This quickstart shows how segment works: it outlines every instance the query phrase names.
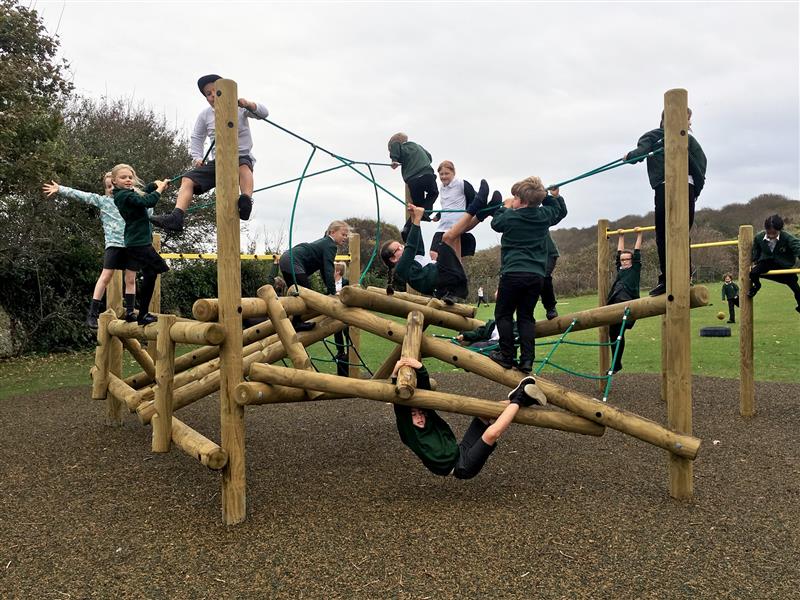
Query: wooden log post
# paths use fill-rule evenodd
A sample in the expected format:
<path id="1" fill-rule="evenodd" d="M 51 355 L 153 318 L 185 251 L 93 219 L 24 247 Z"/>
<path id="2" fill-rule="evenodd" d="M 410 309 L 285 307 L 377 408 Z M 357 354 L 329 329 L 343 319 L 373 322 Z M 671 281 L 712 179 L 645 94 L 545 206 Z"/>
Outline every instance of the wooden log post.
<path id="1" fill-rule="evenodd" d="M 124 313 L 122 300 L 123 292 L 123 271 L 115 270 L 106 291 L 107 308 L 111 309 L 118 318 Z M 123 361 L 123 343 L 118 337 L 112 336 L 110 340 L 108 362 L 110 373 L 120 377 L 122 373 Z M 107 421 L 110 425 L 117 426 L 122 424 L 124 412 L 123 399 L 115 398 L 113 402 L 109 398 Z"/>
<path id="2" fill-rule="evenodd" d="M 740 227 L 738 240 L 739 262 L 739 286 L 740 290 L 739 299 L 740 317 L 739 334 L 740 356 L 740 416 L 745 417 L 755 416 L 754 349 L 753 300 L 748 295 L 751 285 L 749 274 L 751 262 L 751 254 L 754 236 L 753 225 L 745 225 Z"/>
<path id="3" fill-rule="evenodd" d="M 219 300 L 215 298 L 209 298 L 207 299 L 198 299 L 193 305 L 192 309 L 193 315 L 196 320 L 204 322 L 217 321 L 219 317 Z M 248 318 L 267 317 L 266 303 L 260 298 L 241 298 L 242 319 Z M 303 314 L 307 312 L 307 308 L 300 297 L 290 296 L 285 296 L 278 299 L 288 315 Z"/>
<path id="4" fill-rule="evenodd" d="M 606 305 L 609 291 L 609 261 L 610 255 L 608 239 L 608 229 L 609 221 L 605 219 L 600 219 L 597 225 L 597 275 L 598 307 Z M 610 347 L 606 345 L 599 345 L 599 375 L 607 375 L 610 369 Z M 598 327 L 598 343 L 603 344 L 609 343 L 609 330 L 607 325 Z M 604 378 L 596 381 L 602 394 L 606 384 Z"/>
<path id="5" fill-rule="evenodd" d="M 350 258 L 349 273 L 349 279 L 352 285 L 357 285 L 361 276 L 361 261 L 360 257 L 361 247 L 360 234 L 352 232 L 350 232 L 348 241 Z M 361 369 L 358 365 L 361 347 L 360 340 L 361 342 L 360 330 L 353 328 L 347 331 L 350 342 L 348 349 L 348 361 L 349 365 L 348 370 L 349 377 L 357 379 L 361 377 Z"/>
<path id="6" fill-rule="evenodd" d="M 401 355 L 402 349 L 402 345 L 397 345 L 392 350 L 389 355 L 374 373 L 371 379 L 374 380 L 381 380 L 389 378 L 393 371 L 395 366 Z M 443 303 L 440 299 L 430 298 L 427 303 L 428 306 L 438 307 Z M 428 327 L 428 323 L 423 323 L 423 333 Z"/>
<path id="7" fill-rule="evenodd" d="M 97 400 L 105 400 L 108 392 L 109 366 L 108 362 L 110 343 L 110 335 L 108 331 L 108 324 L 116 317 L 110 309 L 99 315 L 98 319 L 97 342 L 94 368 L 92 372 L 93 381 L 92 388 L 92 399 Z"/>
<path id="8" fill-rule="evenodd" d="M 154 314 L 161 314 L 161 275 L 159 274 L 156 278 L 155 286 L 153 291 L 153 295 L 150 304 L 149 311 Z M 161 235 L 158 233 L 153 233 L 152 245 L 157 253 L 161 253 Z M 154 345 L 152 346 L 148 344 L 147 348 L 147 352 L 154 364 L 156 357 L 156 350 Z"/>
<path id="9" fill-rule="evenodd" d="M 220 470 L 227 464 L 228 455 L 220 446 L 176 418 L 171 417 L 172 424 L 170 435 L 175 445 L 188 455 L 193 457 L 206 467 L 213 470 Z M 161 427 L 159 415 L 154 414 L 152 420 L 153 429 Z"/>
<path id="10" fill-rule="evenodd" d="M 688 139 L 688 95 L 685 89 L 673 89 L 665 93 L 664 125 L 665 191 L 666 218 L 665 223 L 667 264 L 666 269 L 667 296 L 666 327 L 667 357 L 667 402 L 668 424 L 671 430 L 689 436 L 692 430 L 691 343 L 690 323 L 689 274 Z M 670 495 L 676 499 L 689 500 L 693 494 L 693 466 L 691 460 L 672 453 L 668 457 L 669 467 Z"/>
<path id="11" fill-rule="evenodd" d="M 370 380 L 355 380 L 338 376 L 261 364 L 256 364 L 251 369 L 251 379 L 271 384 L 336 393 L 349 394 L 368 399 L 488 418 L 497 418 L 506 407 L 502 402 L 419 389 L 406 401 L 396 395 L 394 385 Z M 521 408 L 514 420 L 515 422 L 588 435 L 602 436 L 604 432 L 604 428 L 579 417 L 558 411 L 529 408 Z"/>
<path id="12" fill-rule="evenodd" d="M 171 443 L 174 376 L 175 344 L 172 338 L 170 329 L 176 324 L 176 317 L 172 315 L 161 315 L 158 320 L 159 334 L 156 342 L 157 356 L 155 364 L 156 373 L 155 404 L 157 415 L 161 418 L 156 422 L 152 422 L 152 452 L 164 453 L 169 451 Z"/>
<path id="13" fill-rule="evenodd" d="M 423 328 L 424 318 L 420 311 L 416 310 L 409 313 L 407 318 L 406 333 L 402 343 L 401 357 L 405 358 L 420 359 L 420 347 L 423 334 Z M 405 400 L 409 399 L 415 392 L 417 383 L 416 372 L 414 369 L 408 366 L 404 366 L 399 369 L 397 377 L 396 390 L 398 397 Z"/>
<path id="14" fill-rule="evenodd" d="M 218 269 L 219 321 L 225 329 L 225 340 L 221 347 L 220 392 L 221 445 L 229 457 L 222 473 L 222 517 L 224 523 L 230 525 L 242 522 L 246 517 L 245 430 L 243 409 L 235 401 L 235 389 L 242 379 L 242 332 L 241 299 L 240 226 L 237 206 L 239 177 L 238 154 L 238 124 L 237 85 L 233 80 L 221 79 L 216 82 L 215 118 Z"/>

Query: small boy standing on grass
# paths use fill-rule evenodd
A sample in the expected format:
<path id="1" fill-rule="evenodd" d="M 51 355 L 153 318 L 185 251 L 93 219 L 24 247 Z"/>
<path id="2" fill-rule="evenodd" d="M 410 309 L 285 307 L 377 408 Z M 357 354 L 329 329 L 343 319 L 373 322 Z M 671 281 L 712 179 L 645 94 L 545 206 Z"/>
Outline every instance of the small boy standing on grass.
<path id="1" fill-rule="evenodd" d="M 721 299 L 727 301 L 729 309 L 729 320 L 726 322 L 730 324 L 735 323 L 735 306 L 739 307 L 739 289 L 737 284 L 733 282 L 733 277 L 731 273 L 724 274 L 724 282 L 721 291 Z"/>
<path id="2" fill-rule="evenodd" d="M 405 133 L 400 132 L 393 135 L 388 142 L 389 156 L 392 162 L 391 168 L 395 169 L 400 165 L 403 180 L 408 186 L 412 204 L 423 207 L 427 211 L 431 210 L 439 194 L 436 179 L 436 175 L 432 167 L 432 156 L 427 150 L 417 143 L 409 141 Z M 406 241 L 412 220 L 408 219 L 401 233 L 402 241 Z M 429 212 L 425 212 L 422 218 L 423 221 L 430 221 Z"/>

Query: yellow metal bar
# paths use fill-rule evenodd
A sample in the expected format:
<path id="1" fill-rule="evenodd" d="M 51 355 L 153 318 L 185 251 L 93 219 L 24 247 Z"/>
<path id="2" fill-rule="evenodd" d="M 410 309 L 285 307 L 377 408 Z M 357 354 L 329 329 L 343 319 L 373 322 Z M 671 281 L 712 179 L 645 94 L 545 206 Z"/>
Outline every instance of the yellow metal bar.
<path id="1" fill-rule="evenodd" d="M 737 246 L 739 242 L 736 240 L 730 240 L 726 241 L 710 242 L 703 243 L 691 244 L 689 248 L 703 248 L 725 246 Z"/>
<path id="2" fill-rule="evenodd" d="M 800 274 L 800 268 L 793 268 L 791 269 L 786 269 L 772 270 L 765 273 L 760 276 L 767 275 L 771 275 L 794 274 Z"/>
<path id="3" fill-rule="evenodd" d="M 610 238 L 610 237 L 619 233 L 627 234 L 628 233 L 634 233 L 636 229 L 630 228 L 632 229 L 622 229 L 621 231 L 617 229 L 607 229 L 606 238 Z M 639 227 L 639 231 L 645 232 L 648 231 L 654 231 L 656 226 L 643 226 Z"/>
<path id="4" fill-rule="evenodd" d="M 165 259 L 173 259 L 195 260 L 199 259 L 208 260 L 217 260 L 217 253 L 161 253 L 160 256 Z M 281 254 L 240 254 L 241 260 L 266 260 L 276 262 L 280 259 Z M 350 262 L 351 258 L 349 254 L 344 254 L 335 256 L 336 261 Z"/>

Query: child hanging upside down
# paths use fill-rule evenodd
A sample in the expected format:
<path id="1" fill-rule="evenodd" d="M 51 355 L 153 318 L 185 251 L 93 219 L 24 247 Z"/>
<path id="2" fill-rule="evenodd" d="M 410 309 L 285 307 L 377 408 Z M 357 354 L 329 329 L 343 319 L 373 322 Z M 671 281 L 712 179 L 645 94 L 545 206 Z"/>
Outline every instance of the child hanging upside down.
<path id="1" fill-rule="evenodd" d="M 181 232 L 184 226 L 185 213 L 194 195 L 204 193 L 216 187 L 214 149 L 211 154 L 212 159 L 203 163 L 203 149 L 205 138 L 215 141 L 215 117 L 214 108 L 216 96 L 216 81 L 222 77 L 213 73 L 200 78 L 196 84 L 210 106 L 204 109 L 197 118 L 191 137 L 190 148 L 194 167 L 182 177 L 175 208 L 171 214 L 153 216 L 151 220 L 153 224 L 168 231 Z M 252 153 L 253 142 L 249 125 L 249 118 L 265 119 L 269 113 L 265 106 L 243 98 L 238 98 L 238 154 L 240 195 L 238 201 L 239 219 L 248 220 L 252 211 L 253 175 L 253 167 L 256 161 Z"/>
<path id="2" fill-rule="evenodd" d="M 460 443 L 456 439 L 450 426 L 434 410 L 394 404 L 397 429 L 402 442 L 418 456 L 428 470 L 437 475 L 444 476 L 452 475 L 460 479 L 469 479 L 478 474 L 497 445 L 497 440 L 508 428 L 522 406 L 530 406 L 539 402 L 525 394 L 524 387 L 535 382 L 535 378 L 529 376 L 522 379 L 514 390 L 508 394 L 509 401 L 504 401 L 505 409 L 493 422 L 477 417 L 473 419 Z M 430 380 L 426 369 L 420 361 L 404 356 L 396 364 L 392 376 L 394 380 L 400 368 L 406 365 L 416 370 L 417 389 L 430 390 Z"/>

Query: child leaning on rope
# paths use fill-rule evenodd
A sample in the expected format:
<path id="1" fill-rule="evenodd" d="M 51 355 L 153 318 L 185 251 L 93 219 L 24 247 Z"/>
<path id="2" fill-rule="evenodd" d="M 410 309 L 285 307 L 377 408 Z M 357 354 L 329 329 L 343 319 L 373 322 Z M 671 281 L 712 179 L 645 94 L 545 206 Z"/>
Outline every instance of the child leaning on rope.
<path id="1" fill-rule="evenodd" d="M 138 177 L 132 167 L 126 164 L 118 164 L 111 171 L 113 187 L 114 202 L 125 222 L 124 238 L 126 249 L 126 268 L 130 270 L 142 271 L 143 277 L 139 292 L 139 312 L 137 318 L 131 313 L 126 315 L 126 322 L 136 320 L 139 325 L 146 325 L 157 321 L 157 317 L 149 313 L 149 306 L 153 293 L 157 276 L 170 270 L 166 263 L 152 246 L 152 230 L 148 210 L 156 205 L 163 191 L 169 184 L 168 180 L 155 181 L 142 188 L 143 183 Z"/>
<path id="2" fill-rule="evenodd" d="M 214 150 L 210 151 L 212 159 L 203 164 L 203 149 L 206 138 L 210 139 L 213 145 L 215 138 L 215 117 L 216 81 L 223 77 L 215 74 L 209 74 L 200 78 L 196 84 L 210 106 L 205 108 L 197 118 L 190 140 L 190 148 L 193 164 L 193 168 L 182 176 L 175 209 L 170 214 L 154 216 L 151 220 L 155 225 L 168 231 L 181 232 L 184 226 L 185 213 L 194 195 L 204 193 L 214 188 L 216 184 Z M 265 119 L 269 113 L 264 105 L 242 98 L 238 98 L 238 159 L 240 195 L 238 201 L 239 219 L 248 220 L 252 211 L 253 175 L 253 168 L 256 161 L 252 153 L 253 142 L 249 124 L 249 118 Z"/>
<path id="3" fill-rule="evenodd" d="M 100 217 L 104 232 L 105 244 L 103 267 L 95 285 L 91 302 L 87 312 L 86 323 L 92 329 L 98 328 L 98 318 L 107 286 L 111 281 L 115 270 L 125 270 L 124 282 L 125 312 L 131 315 L 134 311 L 135 283 L 136 271 L 126 270 L 126 260 L 124 236 L 125 222 L 115 204 L 113 197 L 113 185 L 111 181 L 111 172 L 106 172 L 103 177 L 105 195 L 81 191 L 53 182 L 43 184 L 42 190 L 48 198 L 56 194 L 67 198 L 81 201 L 96 207 L 100 210 Z"/>

